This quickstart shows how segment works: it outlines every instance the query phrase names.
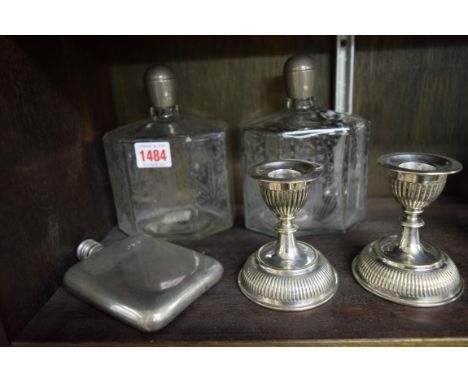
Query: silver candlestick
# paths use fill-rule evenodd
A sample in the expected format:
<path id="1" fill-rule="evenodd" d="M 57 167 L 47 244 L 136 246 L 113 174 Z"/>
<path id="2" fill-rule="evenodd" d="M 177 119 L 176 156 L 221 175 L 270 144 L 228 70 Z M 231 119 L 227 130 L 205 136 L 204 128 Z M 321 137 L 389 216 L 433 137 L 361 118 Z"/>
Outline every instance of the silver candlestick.
<path id="1" fill-rule="evenodd" d="M 443 191 L 448 175 L 458 172 L 463 168 L 458 161 L 439 155 L 416 153 L 396 153 L 382 156 L 377 161 L 386 169 L 394 198 L 400 203 L 405 215 L 401 223 L 403 228 L 400 235 L 394 235 L 377 240 L 367 245 L 354 260 L 352 268 L 354 277 L 367 290 L 385 299 L 402 304 L 420 307 L 428 307 L 446 304 L 458 298 L 463 293 L 463 282 L 455 265 L 445 252 L 434 245 L 420 239 L 419 230 L 425 223 L 419 216 L 425 207 L 432 203 Z"/>
<path id="2" fill-rule="evenodd" d="M 335 294 L 338 284 L 338 278 L 334 269 L 325 257 L 316 249 L 307 243 L 296 240 L 294 234 L 299 228 L 292 223 L 298 211 L 303 207 L 310 195 L 312 181 L 319 177 L 323 169 L 319 164 L 296 160 L 282 160 L 262 164 L 255 166 L 249 170 L 249 175 L 260 183 L 260 192 L 265 203 L 278 217 L 279 223 L 276 229 L 278 233 L 278 240 L 265 244 L 248 258 L 241 271 L 238 278 L 239 287 L 246 297 L 258 304 L 272 309 L 293 311 L 310 309 L 326 302 Z"/>

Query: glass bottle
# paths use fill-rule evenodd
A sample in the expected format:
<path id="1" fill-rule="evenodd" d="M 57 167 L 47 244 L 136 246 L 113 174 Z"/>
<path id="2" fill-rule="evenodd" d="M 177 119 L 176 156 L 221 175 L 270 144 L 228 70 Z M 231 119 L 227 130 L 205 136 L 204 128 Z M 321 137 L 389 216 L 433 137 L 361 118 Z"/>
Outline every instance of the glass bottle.
<path id="1" fill-rule="evenodd" d="M 284 159 L 306 160 L 322 164 L 324 168 L 323 175 L 314 185 L 315 189 L 305 206 L 295 219 L 299 227 L 298 235 L 335 232 L 343 232 L 352 225 L 365 217 L 366 209 L 368 145 L 369 122 L 361 117 L 339 113 L 317 107 L 314 102 L 314 82 L 316 71 L 312 57 L 305 55 L 298 55 L 290 58 L 286 63 L 284 69 L 288 98 L 286 108 L 276 113 L 252 120 L 243 124 L 243 151 L 245 175 L 249 168 L 263 162 Z M 247 176 L 244 176 L 244 202 L 245 224 L 248 229 L 267 234 L 274 235 L 275 216 L 262 202 L 255 182 Z"/>
<path id="2" fill-rule="evenodd" d="M 159 237 L 183 239 L 200 239 L 232 226 L 232 205 L 228 182 L 225 123 L 179 114 L 176 102 L 176 79 L 172 69 L 164 65 L 153 65 L 145 72 L 145 87 L 152 105 L 151 110 L 151 118 L 123 126 L 107 133 L 104 137 L 104 143 L 119 225 L 120 229 L 128 234 L 143 232 Z"/>

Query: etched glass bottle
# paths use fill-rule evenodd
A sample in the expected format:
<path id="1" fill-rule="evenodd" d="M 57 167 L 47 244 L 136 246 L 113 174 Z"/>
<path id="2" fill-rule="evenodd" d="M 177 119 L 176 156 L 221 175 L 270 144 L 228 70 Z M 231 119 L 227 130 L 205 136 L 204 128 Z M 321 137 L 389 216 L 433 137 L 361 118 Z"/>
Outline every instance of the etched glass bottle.
<path id="1" fill-rule="evenodd" d="M 298 235 L 333 232 L 343 232 L 352 225 L 365 217 L 366 207 L 367 183 L 368 141 L 369 122 L 361 117 L 338 113 L 320 108 L 314 104 L 313 91 L 316 72 L 312 58 L 307 55 L 298 55 L 290 58 L 285 64 L 284 71 L 288 96 L 287 107 L 279 112 L 249 121 L 243 124 L 243 149 L 245 174 L 249 168 L 262 162 L 289 159 L 305 160 L 322 164 L 324 169 L 322 178 L 314 184 L 315 191 L 295 220 L 299 227 Z M 275 216 L 262 202 L 254 181 L 245 175 L 244 181 L 244 202 L 245 224 L 247 228 L 274 236 Z"/>
<path id="2" fill-rule="evenodd" d="M 123 126 L 104 135 L 104 143 L 119 225 L 120 229 L 129 234 L 143 232 L 160 237 L 183 239 L 199 239 L 231 227 L 233 218 L 228 179 L 225 124 L 221 122 L 208 120 L 179 114 L 176 102 L 176 80 L 173 72 L 169 67 L 162 65 L 154 65 L 145 72 L 145 86 L 152 105 L 150 119 Z"/>

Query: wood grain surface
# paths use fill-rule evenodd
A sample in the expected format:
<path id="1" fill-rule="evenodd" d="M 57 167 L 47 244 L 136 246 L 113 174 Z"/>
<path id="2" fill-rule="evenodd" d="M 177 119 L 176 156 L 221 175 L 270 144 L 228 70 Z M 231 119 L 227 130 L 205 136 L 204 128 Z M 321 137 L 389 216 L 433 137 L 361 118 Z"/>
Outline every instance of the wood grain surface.
<path id="1" fill-rule="evenodd" d="M 369 168 L 369 194 L 373 196 L 390 194 L 385 179 L 385 173 L 376 162 L 377 158 L 384 153 L 403 151 L 429 152 L 451 156 L 468 166 L 468 153 L 466 149 L 468 142 L 468 61 L 468 37 L 406 36 L 369 36 L 356 38 L 355 73 L 355 112 L 371 120 Z M 446 193 L 466 195 L 468 191 L 468 170 L 454 176 Z"/>
<path id="2" fill-rule="evenodd" d="M 468 292 L 457 301 L 443 307 L 431 308 L 411 308 L 386 301 L 367 292 L 354 281 L 350 269 L 352 260 L 367 243 L 380 237 L 398 232 L 401 210 L 391 198 L 370 199 L 368 219 L 343 235 L 323 235 L 305 238 L 306 242 L 310 243 L 324 253 L 335 267 L 339 276 L 339 290 L 333 299 L 323 306 L 305 312 L 279 312 L 257 306 L 242 295 L 237 285 L 237 275 L 246 258 L 261 245 L 272 239 L 250 232 L 239 226 L 204 240 L 185 245 L 217 259 L 224 265 L 224 275 L 220 282 L 197 300 L 163 330 L 152 334 L 143 333 L 124 324 L 73 297 L 61 287 L 16 339 L 14 345 L 154 345 L 158 346 L 171 345 L 189 346 L 196 345 L 254 345 L 258 346 L 281 345 L 401 345 L 405 346 L 428 345 L 468 345 Z M 456 263 L 464 280 L 468 282 L 468 260 L 466 256 L 468 220 L 468 204 L 451 200 L 440 200 L 428 208 L 424 216 L 427 226 L 423 228 L 423 236 L 444 249 Z M 113 231 L 109 238 L 110 242 L 120 237 L 118 231 Z"/>
<path id="3" fill-rule="evenodd" d="M 20 38 L 0 37 L 0 125 L 2 129 L 0 140 L 2 186 L 0 190 L 0 215 L 2 219 L 0 230 L 0 318 L 8 337 L 11 341 L 59 286 L 64 272 L 73 262 L 73 249 L 79 241 L 90 235 L 103 235 L 115 222 L 111 195 L 101 142 L 102 133 L 114 126 L 113 111 L 106 66 L 85 48 L 70 38 L 50 37 Z"/>
<path id="4" fill-rule="evenodd" d="M 0 320 L 0 346 L 5 346 L 9 344 L 9 342 L 6 335 L 5 330 L 4 330 L 2 322 Z"/>

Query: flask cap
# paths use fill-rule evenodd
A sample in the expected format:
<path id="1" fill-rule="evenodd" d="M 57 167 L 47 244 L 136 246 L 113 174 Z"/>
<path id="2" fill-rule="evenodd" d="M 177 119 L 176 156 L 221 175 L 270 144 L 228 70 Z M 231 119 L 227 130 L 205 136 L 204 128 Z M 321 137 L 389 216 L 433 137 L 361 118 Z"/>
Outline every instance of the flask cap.
<path id="1" fill-rule="evenodd" d="M 313 58 L 309 55 L 296 55 L 289 58 L 284 65 L 284 75 L 286 79 L 286 90 L 289 98 L 296 99 L 307 99 L 312 98 L 314 91 L 313 87 L 316 74 L 316 67 Z"/>
<path id="2" fill-rule="evenodd" d="M 146 91 L 153 107 L 158 108 L 167 108 L 176 105 L 176 78 L 174 73 L 170 67 L 166 65 L 156 64 L 158 65 L 153 65 L 148 68 L 145 73 L 144 79 Z"/>

